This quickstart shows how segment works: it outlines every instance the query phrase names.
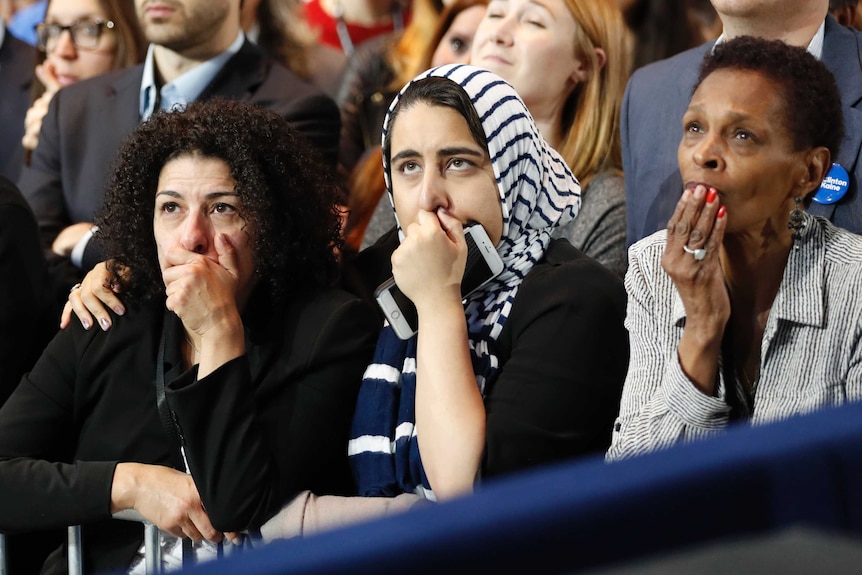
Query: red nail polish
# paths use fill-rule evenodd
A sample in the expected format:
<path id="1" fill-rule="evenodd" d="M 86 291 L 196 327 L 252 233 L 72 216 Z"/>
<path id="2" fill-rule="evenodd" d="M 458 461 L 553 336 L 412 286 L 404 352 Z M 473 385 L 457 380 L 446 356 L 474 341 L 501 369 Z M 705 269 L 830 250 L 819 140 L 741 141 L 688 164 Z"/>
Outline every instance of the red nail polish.
<path id="1" fill-rule="evenodd" d="M 715 200 L 717 196 L 717 192 L 714 188 L 710 188 L 707 193 L 706 200 L 706 204 L 710 204 Z"/>
<path id="2" fill-rule="evenodd" d="M 726 208 L 723 204 L 719 209 L 717 213 L 717 218 L 721 219 L 725 217 L 726 213 Z"/>

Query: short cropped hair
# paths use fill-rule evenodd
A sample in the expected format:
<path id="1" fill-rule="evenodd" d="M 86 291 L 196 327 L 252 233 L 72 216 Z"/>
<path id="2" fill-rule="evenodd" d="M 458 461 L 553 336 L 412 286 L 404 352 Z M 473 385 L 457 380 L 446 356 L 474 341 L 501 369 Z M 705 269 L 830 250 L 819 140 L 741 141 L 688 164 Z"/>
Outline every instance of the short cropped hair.
<path id="1" fill-rule="evenodd" d="M 218 99 L 190 104 L 184 111 L 158 112 L 134 131 L 121 148 L 107 188 L 104 208 L 97 220 L 100 239 L 113 263 L 113 272 L 118 273 L 121 265 L 130 268 L 131 278 L 123 286 L 130 296 L 146 298 L 165 293 L 153 232 L 155 197 L 159 176 L 164 165 L 172 159 L 192 155 L 221 159 L 227 164 L 242 205 L 240 215 L 254 231 L 251 240 L 257 278 L 269 284 L 273 295 L 285 296 L 300 288 L 329 284 L 335 279 L 338 268 L 335 250 L 341 247 L 340 220 L 336 204 L 337 190 L 331 175 L 309 142 L 280 115 L 253 104 Z"/>
<path id="2" fill-rule="evenodd" d="M 766 40 L 749 36 L 742 36 L 717 45 L 712 53 L 705 56 L 694 92 L 709 75 L 719 70 L 744 70 L 757 72 L 776 84 L 783 99 L 785 122 L 796 150 L 824 146 L 829 150 L 832 158 L 836 157 L 844 136 L 844 127 L 840 93 L 832 73 L 818 60 L 805 49 L 789 45 L 779 40 Z"/>

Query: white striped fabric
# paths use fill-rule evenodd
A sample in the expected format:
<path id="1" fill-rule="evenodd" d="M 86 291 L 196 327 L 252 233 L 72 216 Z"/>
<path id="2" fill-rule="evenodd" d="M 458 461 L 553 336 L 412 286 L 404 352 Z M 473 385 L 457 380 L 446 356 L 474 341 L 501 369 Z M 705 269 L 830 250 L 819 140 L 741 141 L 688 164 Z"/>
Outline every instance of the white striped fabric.
<path id="1" fill-rule="evenodd" d="M 761 424 L 862 398 L 862 237 L 836 227 L 826 220 L 807 215 L 799 249 L 791 251 L 780 287 L 768 318 L 761 347 L 760 375 L 749 411 L 743 414 L 753 424 Z M 666 231 L 660 231 L 631 246 L 625 284 L 628 294 L 627 326 L 631 340 L 631 358 L 608 460 L 618 459 L 717 433 L 728 425 L 731 411 L 726 399 L 728 383 L 719 369 L 717 397 L 710 397 L 699 392 L 683 374 L 676 351 L 685 323 L 685 311 L 675 287 L 659 263 L 666 243 Z M 744 396 L 740 382 L 729 383 L 737 398 Z"/>
<path id="2" fill-rule="evenodd" d="M 387 436 L 377 436 L 366 435 L 351 439 L 348 443 L 348 455 L 353 455 L 366 452 L 387 453 L 394 452 L 394 442 Z"/>

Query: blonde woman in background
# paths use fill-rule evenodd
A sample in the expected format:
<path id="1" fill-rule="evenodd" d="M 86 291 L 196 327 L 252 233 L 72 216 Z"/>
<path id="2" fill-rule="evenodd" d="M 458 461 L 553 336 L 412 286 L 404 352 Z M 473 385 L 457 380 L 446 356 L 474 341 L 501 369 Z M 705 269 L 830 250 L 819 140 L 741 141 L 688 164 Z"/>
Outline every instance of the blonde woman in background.
<path id="1" fill-rule="evenodd" d="M 621 276 L 626 270 L 625 225 L 625 201 L 619 128 L 620 107 L 629 73 L 631 37 L 615 0 L 548 0 L 541 4 L 524 0 L 492 0 L 475 36 L 470 63 L 494 71 L 512 84 L 524 100 L 546 140 L 560 153 L 581 183 L 583 193 L 581 210 L 576 220 L 554 232 L 556 237 L 566 237 L 573 245 Z"/>

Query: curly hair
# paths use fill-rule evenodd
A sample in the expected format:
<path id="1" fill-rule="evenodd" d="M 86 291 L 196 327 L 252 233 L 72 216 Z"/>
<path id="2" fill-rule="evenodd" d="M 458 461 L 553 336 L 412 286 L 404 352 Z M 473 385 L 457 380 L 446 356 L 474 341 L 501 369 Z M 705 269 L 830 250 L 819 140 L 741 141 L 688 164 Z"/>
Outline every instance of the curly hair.
<path id="1" fill-rule="evenodd" d="M 337 189 L 331 175 L 309 143 L 282 116 L 249 103 L 216 99 L 191 104 L 183 111 L 159 112 L 138 127 L 126 140 L 120 150 L 107 186 L 104 207 L 97 219 L 99 239 L 111 261 L 109 268 L 119 279 L 125 276 L 119 271 L 125 266 L 130 272 L 121 284 L 130 297 L 146 298 L 165 293 L 153 231 L 155 197 L 161 168 L 170 160 L 191 154 L 222 159 L 228 166 L 242 204 L 240 215 L 254 231 L 251 242 L 255 261 L 255 272 L 260 281 L 269 283 L 273 296 L 287 296 L 300 286 L 328 285 L 336 278 L 338 267 L 336 252 L 341 246 L 341 224 L 335 200 Z"/>
<path id="2" fill-rule="evenodd" d="M 741 36 L 716 46 L 714 52 L 705 56 L 693 93 L 710 74 L 723 69 L 751 71 L 757 72 L 776 84 L 783 98 L 785 122 L 796 150 L 822 146 L 828 149 L 832 157 L 836 157 L 844 136 L 844 126 L 840 92 L 833 76 L 826 66 L 803 48 L 791 46 L 779 40 L 766 40 L 749 36 Z"/>

